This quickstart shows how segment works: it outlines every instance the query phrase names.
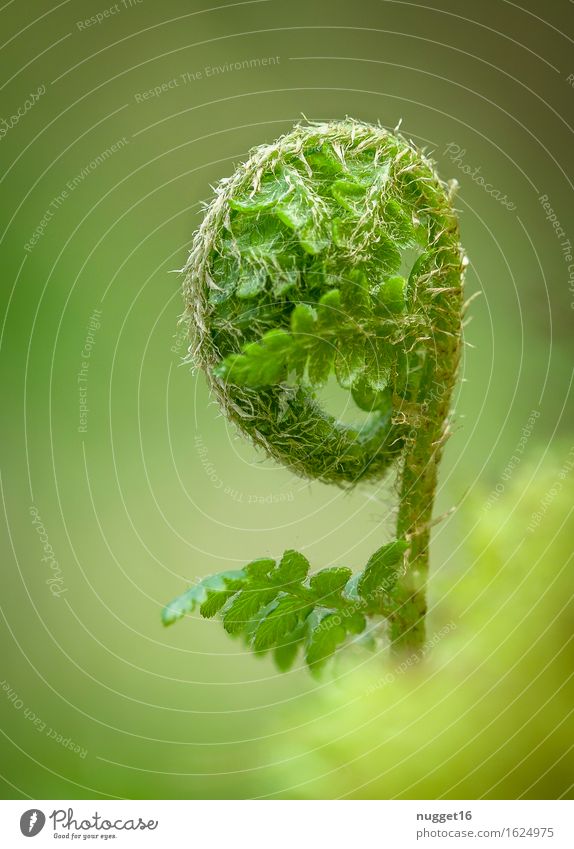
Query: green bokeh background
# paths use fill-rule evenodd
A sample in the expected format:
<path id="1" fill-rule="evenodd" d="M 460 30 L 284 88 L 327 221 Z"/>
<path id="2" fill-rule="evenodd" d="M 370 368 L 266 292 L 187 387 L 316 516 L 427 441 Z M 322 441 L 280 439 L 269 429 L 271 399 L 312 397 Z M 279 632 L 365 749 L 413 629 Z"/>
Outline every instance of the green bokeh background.
<path id="1" fill-rule="evenodd" d="M 10 123 L 31 92 L 45 85 L 45 94 L 0 138 L 3 404 L 2 483 L 5 514 L 1 595 L 0 780 L 5 798 L 466 797 L 572 796 L 571 606 L 572 474 L 571 386 L 574 289 L 560 243 L 538 199 L 545 194 L 572 241 L 573 6 L 565 0 L 550 4 L 490 0 L 463 10 L 460 3 L 278 0 L 212 5 L 172 0 L 123 3 L 99 24 L 77 24 L 112 7 L 111 2 L 11 2 L 1 9 L 0 116 Z M 393 492 L 383 486 L 348 493 L 295 479 L 239 439 L 210 401 L 204 381 L 180 363 L 186 346 L 177 328 L 182 267 L 211 186 L 254 146 L 287 130 L 303 115 L 311 119 L 350 116 L 395 127 L 432 152 L 444 178 L 457 177 L 463 240 L 470 258 L 467 294 L 482 293 L 472 304 L 452 438 L 443 462 L 437 514 L 458 507 L 434 532 L 430 635 L 453 623 L 420 670 L 398 671 L 381 652 L 369 659 L 351 652 L 319 683 L 302 668 L 279 676 L 268 659 L 256 660 L 225 636 L 218 624 L 193 618 L 162 631 L 159 615 L 163 604 L 200 576 L 293 546 L 302 550 L 316 568 L 343 563 L 357 569 L 389 534 Z M 61 570 L 60 597 L 55 597 L 30 508 L 38 511 Z M 93 311 L 102 311 L 87 360 L 87 432 L 80 432 L 79 375 Z M 451 160 L 448 144 L 459 146 L 465 163 L 516 206 L 507 209 Z M 69 181 L 121 139 L 126 139 L 57 204 Z M 49 208 L 54 214 L 32 249 L 25 248 Z M 557 490 L 533 531 L 527 527 L 552 488 Z M 225 65 L 271 57 L 275 62 L 237 70 Z M 145 100 L 140 94 L 175 79 L 179 83 Z M 523 447 L 519 443 L 533 411 L 538 414 Z M 79 755 L 54 738 L 56 734 L 82 749 Z"/>

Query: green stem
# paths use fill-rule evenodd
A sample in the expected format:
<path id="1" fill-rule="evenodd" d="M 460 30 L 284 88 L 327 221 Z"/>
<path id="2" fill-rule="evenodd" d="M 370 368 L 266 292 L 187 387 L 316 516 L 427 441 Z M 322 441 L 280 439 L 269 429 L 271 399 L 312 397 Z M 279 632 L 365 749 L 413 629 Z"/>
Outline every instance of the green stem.
<path id="1" fill-rule="evenodd" d="M 461 264 L 444 265 L 447 287 L 433 300 L 434 349 L 427 362 L 427 372 L 430 376 L 417 400 L 417 409 L 402 464 L 400 500 L 397 522 L 397 538 L 409 541 L 402 572 L 395 593 L 395 609 L 390 617 L 390 638 L 393 651 L 398 654 L 422 654 L 425 641 L 425 621 L 427 609 L 426 590 L 429 568 L 430 531 L 438 477 L 438 469 L 445 441 L 449 435 L 448 422 L 452 394 L 456 379 L 461 343 Z M 440 237 L 446 242 L 451 234 L 447 231 Z"/>
<path id="2" fill-rule="evenodd" d="M 420 653 L 425 641 L 426 587 L 429 565 L 430 524 L 436 488 L 439 453 L 437 447 L 426 455 L 419 439 L 405 458 L 402 473 L 400 500 L 397 522 L 397 538 L 406 538 L 409 542 L 401 575 L 394 594 L 396 607 L 390 618 L 390 637 L 394 653 Z"/>

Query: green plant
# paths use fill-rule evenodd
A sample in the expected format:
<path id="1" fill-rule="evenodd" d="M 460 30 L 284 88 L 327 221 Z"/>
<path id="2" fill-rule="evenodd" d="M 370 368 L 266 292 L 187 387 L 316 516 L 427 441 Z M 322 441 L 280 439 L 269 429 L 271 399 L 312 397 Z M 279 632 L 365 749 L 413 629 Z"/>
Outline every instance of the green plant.
<path id="1" fill-rule="evenodd" d="M 440 456 L 448 433 L 448 413 L 461 347 L 462 281 L 465 262 L 451 200 L 453 185 L 440 181 L 431 162 L 407 140 L 384 129 L 349 120 L 298 126 L 273 144 L 256 148 L 248 161 L 220 183 L 195 238 L 186 269 L 185 291 L 191 360 L 202 368 L 227 417 L 268 454 L 302 476 L 347 487 L 382 477 L 393 465 L 399 468 L 400 491 L 395 538 L 373 554 L 363 572 L 354 576 L 348 568 L 328 568 L 308 577 L 309 565 L 301 553 L 287 551 L 279 563 L 265 558 L 200 582 L 165 608 L 162 621 L 168 625 L 197 606 L 204 617 L 220 614 L 229 634 L 242 634 L 256 653 L 273 650 L 280 669 L 289 667 L 303 643 L 307 662 L 316 671 L 348 636 L 362 634 L 372 616 L 387 620 L 389 638 L 395 650 L 418 650 L 424 641 L 425 594 L 430 526 Z M 333 373 L 368 419 L 363 425 L 347 426 L 321 408 L 317 393 Z"/>

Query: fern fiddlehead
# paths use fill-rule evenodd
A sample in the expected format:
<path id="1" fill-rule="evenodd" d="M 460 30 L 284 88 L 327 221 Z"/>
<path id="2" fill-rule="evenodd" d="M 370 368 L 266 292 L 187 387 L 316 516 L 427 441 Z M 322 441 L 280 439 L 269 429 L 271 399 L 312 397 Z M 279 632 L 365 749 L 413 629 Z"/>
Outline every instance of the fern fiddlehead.
<path id="1" fill-rule="evenodd" d="M 440 180 L 431 162 L 407 140 L 380 127 L 349 120 L 298 126 L 273 144 L 256 148 L 230 179 L 222 180 L 195 236 L 187 266 L 184 288 L 192 361 L 201 367 L 226 416 L 267 454 L 302 476 L 347 487 L 383 476 L 392 467 L 398 467 L 400 491 L 395 540 L 377 550 L 359 575 L 339 566 L 308 575 L 309 564 L 301 553 L 287 550 L 279 563 L 265 558 L 201 581 L 165 608 L 162 621 L 168 625 L 197 606 L 203 616 L 221 615 L 227 632 L 242 635 L 256 652 L 274 651 L 279 668 L 289 668 L 302 644 L 310 667 L 317 670 L 348 636 L 362 633 L 372 617 L 384 617 L 394 649 L 418 651 L 424 642 L 425 597 L 430 527 L 440 457 L 448 432 L 448 417 L 461 347 L 462 283 L 465 262 L 451 196 L 453 186 Z M 367 418 L 361 425 L 346 425 L 322 408 L 317 392 L 333 374 Z"/>

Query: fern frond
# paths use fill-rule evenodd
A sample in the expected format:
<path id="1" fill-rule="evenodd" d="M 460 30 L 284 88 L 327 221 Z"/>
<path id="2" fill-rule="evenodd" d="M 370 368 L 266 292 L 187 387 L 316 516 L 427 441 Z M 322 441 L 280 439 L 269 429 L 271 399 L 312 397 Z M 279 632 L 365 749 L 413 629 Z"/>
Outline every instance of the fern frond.
<path id="1" fill-rule="evenodd" d="M 279 564 L 271 560 L 256 561 L 238 572 L 207 578 L 165 608 L 166 625 L 198 608 L 204 617 L 220 616 L 228 633 L 241 636 L 258 653 L 272 652 L 281 670 L 290 667 L 302 645 L 308 664 L 317 671 L 342 644 L 364 632 L 371 617 L 383 617 L 395 649 L 418 651 L 424 639 L 425 595 L 430 525 L 442 448 L 448 434 L 448 416 L 461 348 L 462 286 L 465 264 L 450 186 L 437 175 L 434 164 L 407 139 L 381 127 L 350 120 L 299 125 L 274 143 L 258 147 L 229 179 L 222 180 L 195 236 L 186 269 L 184 289 L 192 358 L 202 369 L 225 414 L 254 443 L 291 470 L 310 479 L 349 487 L 380 478 L 397 466 L 400 490 L 396 540 L 375 552 L 362 572 L 353 576 L 346 567 L 328 568 L 309 577 L 304 556 L 287 551 Z M 353 427 L 321 408 L 319 390 L 333 374 L 368 420 Z"/>

